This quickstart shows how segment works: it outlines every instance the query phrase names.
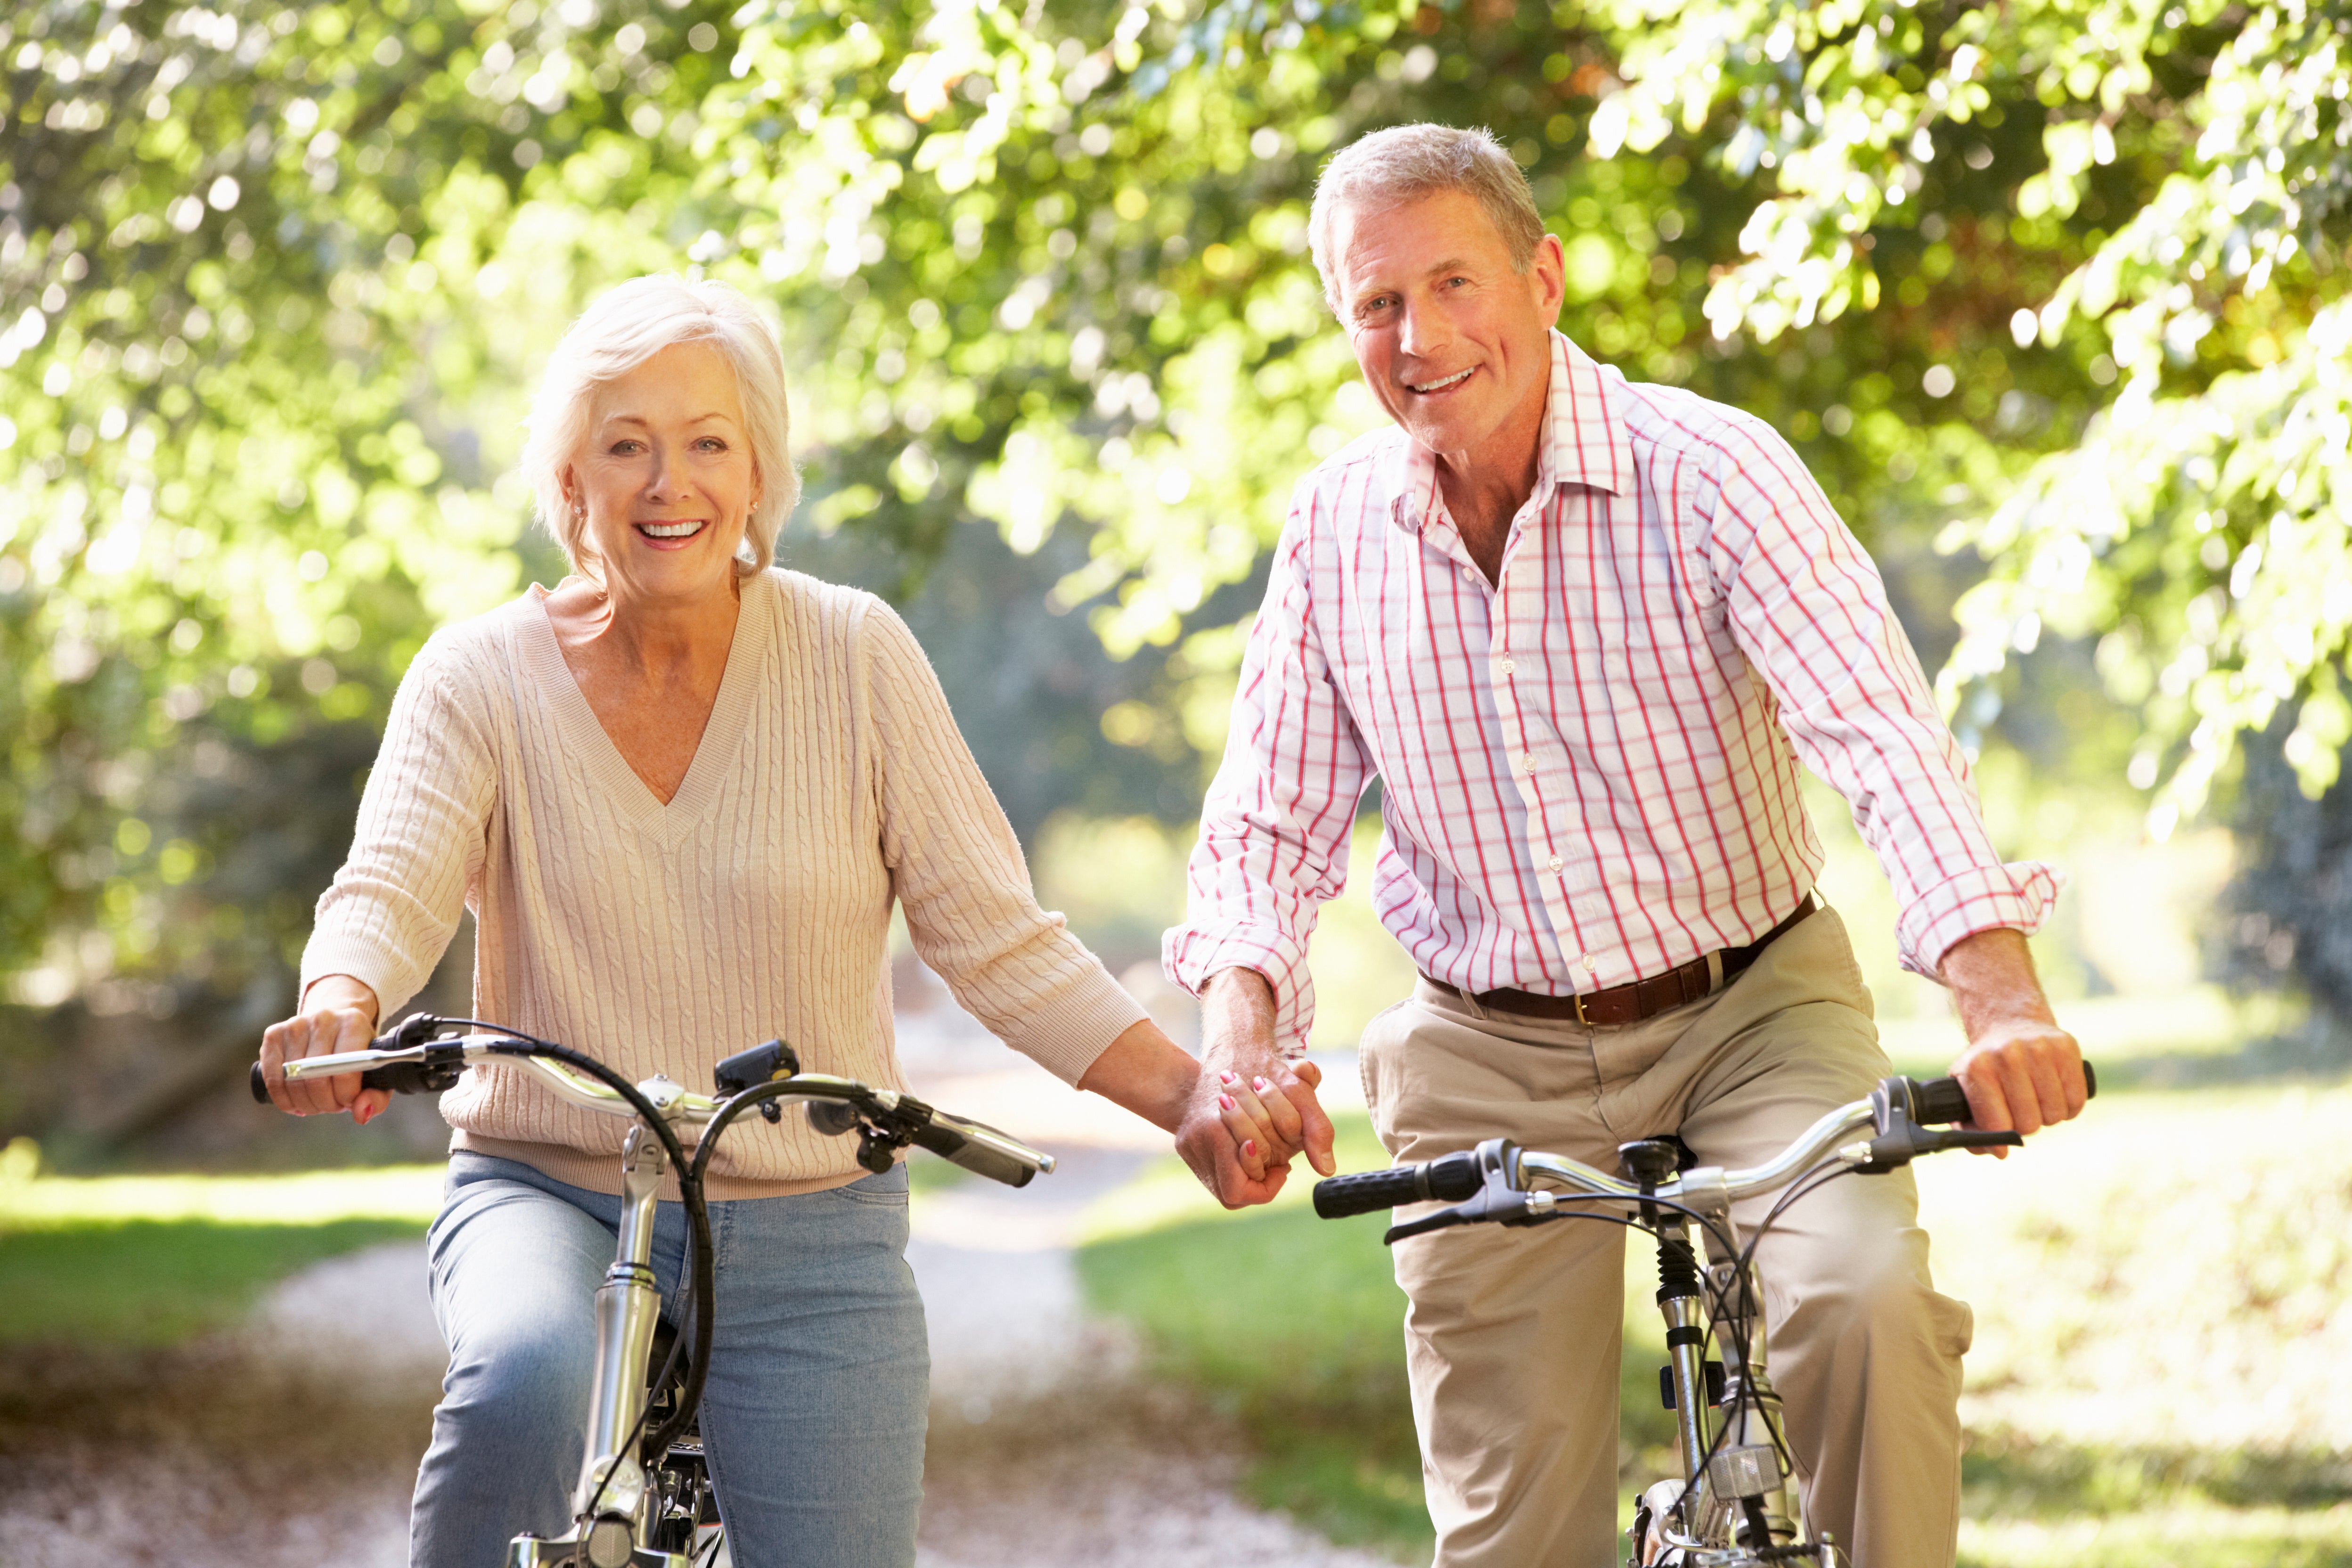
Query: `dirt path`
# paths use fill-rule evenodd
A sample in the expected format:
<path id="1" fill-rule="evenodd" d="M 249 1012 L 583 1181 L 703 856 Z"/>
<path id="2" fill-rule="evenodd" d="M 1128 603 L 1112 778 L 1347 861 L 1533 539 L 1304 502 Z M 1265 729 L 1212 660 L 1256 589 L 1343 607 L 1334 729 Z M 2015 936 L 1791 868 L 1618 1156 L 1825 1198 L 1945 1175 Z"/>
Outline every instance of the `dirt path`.
<path id="1" fill-rule="evenodd" d="M 1061 1170 L 1017 1193 L 975 1180 L 918 1198 L 910 1258 L 926 1297 L 935 1363 L 921 1568 L 1209 1568 L 1250 1562 L 1299 1568 L 1373 1568 L 1381 1560 L 1345 1551 L 1234 1497 L 1240 1467 L 1228 1436 L 1190 1403 L 1138 1377 L 1134 1348 L 1118 1328 L 1087 1319 L 1070 1252 L 1083 1211 L 1165 1147 L 1158 1133 L 1099 1101 L 1076 1095 L 992 1042 L 984 1052 L 954 1027 L 908 1040 L 919 1088 L 958 1110 L 1020 1130 L 1061 1155 Z M 406 1493 L 427 1433 L 443 1352 L 425 1298 L 422 1243 L 399 1243 L 326 1262 L 278 1287 L 239 1337 L 130 1363 L 10 1366 L 0 1408 L 0 1563 L 10 1568 L 379 1568 L 404 1564 Z"/>

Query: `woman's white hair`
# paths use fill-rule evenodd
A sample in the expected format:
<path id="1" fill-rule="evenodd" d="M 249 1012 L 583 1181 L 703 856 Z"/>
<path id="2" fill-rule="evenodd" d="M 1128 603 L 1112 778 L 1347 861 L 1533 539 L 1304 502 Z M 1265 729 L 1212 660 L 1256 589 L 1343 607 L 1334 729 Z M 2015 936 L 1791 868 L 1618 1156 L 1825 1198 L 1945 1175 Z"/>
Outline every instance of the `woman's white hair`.
<path id="1" fill-rule="evenodd" d="M 760 486 L 736 559 L 746 574 L 771 564 L 776 536 L 798 500 L 801 480 L 790 455 L 788 406 L 781 351 L 775 335 L 742 293 L 722 282 L 663 274 L 638 278 L 613 288 L 588 306 L 554 349 L 528 418 L 522 471 L 534 493 L 539 519 L 558 542 L 576 572 L 583 567 L 585 516 L 566 497 L 562 479 L 584 438 L 594 388 L 626 374 L 666 348 L 686 342 L 709 342 L 724 355 L 733 370 Z"/>
<path id="2" fill-rule="evenodd" d="M 1459 191 L 1475 199 L 1506 243 L 1515 269 L 1525 274 L 1546 231 L 1525 175 L 1498 141 L 1486 129 L 1460 129 L 1425 122 L 1392 127 L 1361 137 L 1332 158 L 1319 175 L 1309 216 L 1310 250 L 1331 310 L 1340 310 L 1331 250 L 1337 211 L 1343 205 L 1380 210 L 1442 191 Z"/>

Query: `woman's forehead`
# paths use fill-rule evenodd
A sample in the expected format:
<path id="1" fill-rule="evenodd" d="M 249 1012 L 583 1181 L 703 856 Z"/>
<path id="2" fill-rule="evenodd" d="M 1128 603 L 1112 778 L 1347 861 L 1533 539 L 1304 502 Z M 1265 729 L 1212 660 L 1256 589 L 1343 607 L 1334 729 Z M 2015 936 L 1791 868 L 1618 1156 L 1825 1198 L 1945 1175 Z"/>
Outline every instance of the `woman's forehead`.
<path id="1" fill-rule="evenodd" d="M 594 384 L 591 406 L 600 423 L 626 419 L 670 424 L 722 419 L 740 425 L 742 421 L 741 397 L 733 367 L 722 352 L 709 342 L 691 342 L 669 345 L 623 374 Z"/>

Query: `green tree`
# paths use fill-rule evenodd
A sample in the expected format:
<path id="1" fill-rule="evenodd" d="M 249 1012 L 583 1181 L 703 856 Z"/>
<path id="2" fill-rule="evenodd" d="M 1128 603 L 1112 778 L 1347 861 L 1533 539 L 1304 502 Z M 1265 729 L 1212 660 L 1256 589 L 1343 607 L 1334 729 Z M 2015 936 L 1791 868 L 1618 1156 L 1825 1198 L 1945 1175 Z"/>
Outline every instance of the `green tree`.
<path id="1" fill-rule="evenodd" d="M 1996 8 L 1892 0 L 1429 5 L 1412 0 L 885 5 L 761 0 L 726 11 L 698 0 L 393 0 L 389 5 L 45 1 L 0 20 L 0 964 L 76 987 L 100 973 L 184 973 L 210 946 L 219 851 L 149 817 L 149 780 L 184 775 L 205 740 L 249 755 L 373 721 L 423 635 L 551 570 L 510 470 L 534 358 L 597 289 L 649 268 L 702 268 L 771 301 L 787 339 L 810 482 L 803 528 L 853 536 L 905 596 L 975 518 L 1025 556 L 1060 531 L 1084 542 L 1050 597 L 1121 658 L 1158 650 L 1108 729 L 1139 752 L 1215 753 L 1236 640 L 1228 626 L 1300 472 L 1375 419 L 1305 256 L 1306 205 L 1321 156 L 1365 130 L 1412 117 L 1490 125 L 1525 165 L 1570 258 L 1565 328 L 1604 360 L 1760 412 L 1785 431 L 1885 561 L 1932 658 L 1951 590 L 1923 541 L 1990 554 L 1945 686 L 1971 743 L 1991 733 L 2012 654 L 2052 632 L 2095 636 L 2110 689 L 2145 719 L 2132 777 L 2191 808 L 2241 724 L 2299 701 L 2298 763 L 2318 782 L 2352 722 L 2327 671 L 2342 640 L 2332 479 L 2346 427 L 2336 384 L 2343 20 L 2335 8 L 2029 0 Z M 304 898 L 246 929 L 273 963 L 300 936 Z"/>

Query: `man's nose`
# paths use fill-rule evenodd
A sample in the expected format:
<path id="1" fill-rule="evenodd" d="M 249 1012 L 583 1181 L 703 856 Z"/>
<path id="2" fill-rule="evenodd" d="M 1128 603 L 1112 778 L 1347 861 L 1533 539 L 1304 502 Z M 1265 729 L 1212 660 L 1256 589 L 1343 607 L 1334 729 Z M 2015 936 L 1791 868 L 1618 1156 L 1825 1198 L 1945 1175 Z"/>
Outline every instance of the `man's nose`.
<path id="1" fill-rule="evenodd" d="M 1401 310 L 1398 346 L 1402 354 L 1416 358 L 1426 357 L 1444 348 L 1452 336 L 1441 312 L 1407 301 Z"/>

